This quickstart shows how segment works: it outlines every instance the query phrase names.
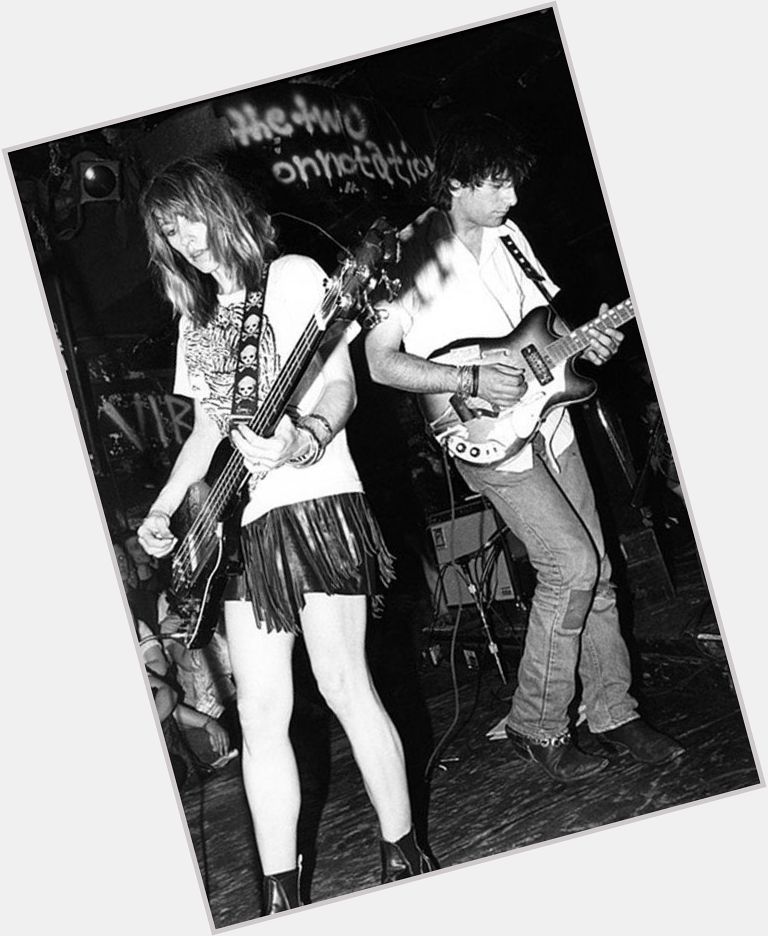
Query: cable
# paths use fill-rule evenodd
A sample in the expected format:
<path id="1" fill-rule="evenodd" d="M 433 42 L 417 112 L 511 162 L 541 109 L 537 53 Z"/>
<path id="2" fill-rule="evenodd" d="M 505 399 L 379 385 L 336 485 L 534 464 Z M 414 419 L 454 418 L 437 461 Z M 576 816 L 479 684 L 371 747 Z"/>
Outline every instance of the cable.
<path id="1" fill-rule="evenodd" d="M 457 561 L 455 553 L 455 538 L 456 504 L 450 469 L 445 449 L 441 446 L 450 505 L 450 523 L 448 536 L 449 552 L 449 560 L 440 571 L 434 590 L 436 597 L 440 589 L 445 594 L 443 583 L 445 574 L 450 569 L 472 594 L 473 587 L 476 602 L 481 606 L 486 600 L 485 588 L 486 581 L 498 558 L 499 551 L 495 546 L 496 535 L 473 555 L 465 560 L 467 571 Z M 440 753 L 459 733 L 469 722 L 477 706 L 480 690 L 482 669 L 479 660 L 475 697 L 469 714 L 462 725 L 458 727 L 461 713 L 456 665 L 456 646 L 463 605 L 459 603 L 452 629 L 449 657 L 454 703 L 454 715 L 448 727 L 434 747 L 425 769 L 424 778 L 429 781 Z M 480 582 L 479 590 L 473 583 Z M 435 604 L 435 617 L 439 605 Z M 490 559 L 485 558 L 490 549 Z"/>
<path id="2" fill-rule="evenodd" d="M 271 215 L 272 218 L 281 217 L 285 217 L 299 222 L 316 229 L 335 245 L 343 251 L 344 255 L 350 258 L 353 256 L 347 247 L 334 237 L 320 225 L 305 218 L 300 217 L 287 212 L 281 211 Z"/>

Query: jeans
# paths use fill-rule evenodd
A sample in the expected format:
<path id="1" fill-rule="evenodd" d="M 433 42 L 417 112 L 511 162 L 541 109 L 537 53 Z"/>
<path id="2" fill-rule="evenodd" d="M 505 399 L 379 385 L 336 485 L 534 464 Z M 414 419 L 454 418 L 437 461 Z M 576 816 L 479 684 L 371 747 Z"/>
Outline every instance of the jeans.
<path id="1" fill-rule="evenodd" d="M 568 730 L 568 710 L 576 694 L 576 673 L 580 677 L 588 725 L 592 732 L 606 732 L 638 717 L 636 702 L 629 692 L 631 679 L 629 653 L 620 633 L 615 593 L 591 485 L 575 440 L 557 459 L 561 472 L 553 472 L 544 457 L 541 436 L 535 436 L 533 468 L 522 472 L 502 472 L 457 461 L 456 466 L 471 489 L 487 497 L 514 535 L 524 543 L 537 576 L 516 690 L 507 722 L 510 728 L 531 738 L 544 739 L 560 736 Z"/>

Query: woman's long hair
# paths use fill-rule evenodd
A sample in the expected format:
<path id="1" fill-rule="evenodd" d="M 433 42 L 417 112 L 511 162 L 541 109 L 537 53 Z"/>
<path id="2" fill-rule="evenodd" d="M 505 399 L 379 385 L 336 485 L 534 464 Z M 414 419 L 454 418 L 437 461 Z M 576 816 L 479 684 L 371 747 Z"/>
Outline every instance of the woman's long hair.
<path id="1" fill-rule="evenodd" d="M 257 208 L 240 183 L 225 171 L 220 162 L 185 158 L 173 163 L 160 172 L 149 182 L 140 195 L 139 206 L 147 235 L 151 263 L 160 281 L 161 288 L 177 313 L 189 317 L 196 326 L 207 325 L 215 312 L 217 288 L 214 278 L 197 270 L 170 246 L 162 230 L 163 223 L 175 222 L 176 216 L 205 223 L 208 231 L 208 246 L 214 258 L 238 278 L 248 290 L 258 287 L 267 260 L 277 252 L 274 229 L 269 215 Z"/>

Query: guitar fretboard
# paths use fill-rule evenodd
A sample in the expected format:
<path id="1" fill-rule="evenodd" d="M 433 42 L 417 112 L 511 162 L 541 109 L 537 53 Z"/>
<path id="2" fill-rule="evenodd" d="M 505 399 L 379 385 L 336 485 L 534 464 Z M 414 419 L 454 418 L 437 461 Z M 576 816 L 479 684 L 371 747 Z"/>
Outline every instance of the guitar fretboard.
<path id="1" fill-rule="evenodd" d="M 617 328 L 634 318 L 635 314 L 631 299 L 627 299 L 576 329 L 566 336 L 557 339 L 548 345 L 545 350 L 544 355 L 548 365 L 552 367 L 577 355 L 589 347 L 589 338 L 586 331 L 591 327 L 605 325 Z"/>

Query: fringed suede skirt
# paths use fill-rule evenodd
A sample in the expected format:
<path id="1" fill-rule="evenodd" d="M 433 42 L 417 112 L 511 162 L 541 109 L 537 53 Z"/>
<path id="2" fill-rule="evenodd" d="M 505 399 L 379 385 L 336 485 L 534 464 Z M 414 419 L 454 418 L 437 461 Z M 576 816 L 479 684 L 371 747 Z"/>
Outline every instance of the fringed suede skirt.
<path id="1" fill-rule="evenodd" d="M 394 561 L 385 544 L 378 524 L 371 512 L 364 494 L 353 492 L 325 497 L 275 508 L 241 529 L 241 540 L 244 571 L 237 595 L 229 587 L 225 598 L 250 598 L 259 626 L 266 626 L 268 633 L 274 630 L 301 633 L 299 614 L 305 604 L 305 594 L 314 593 L 372 596 L 374 612 L 381 606 L 381 594 L 394 578 Z"/>

